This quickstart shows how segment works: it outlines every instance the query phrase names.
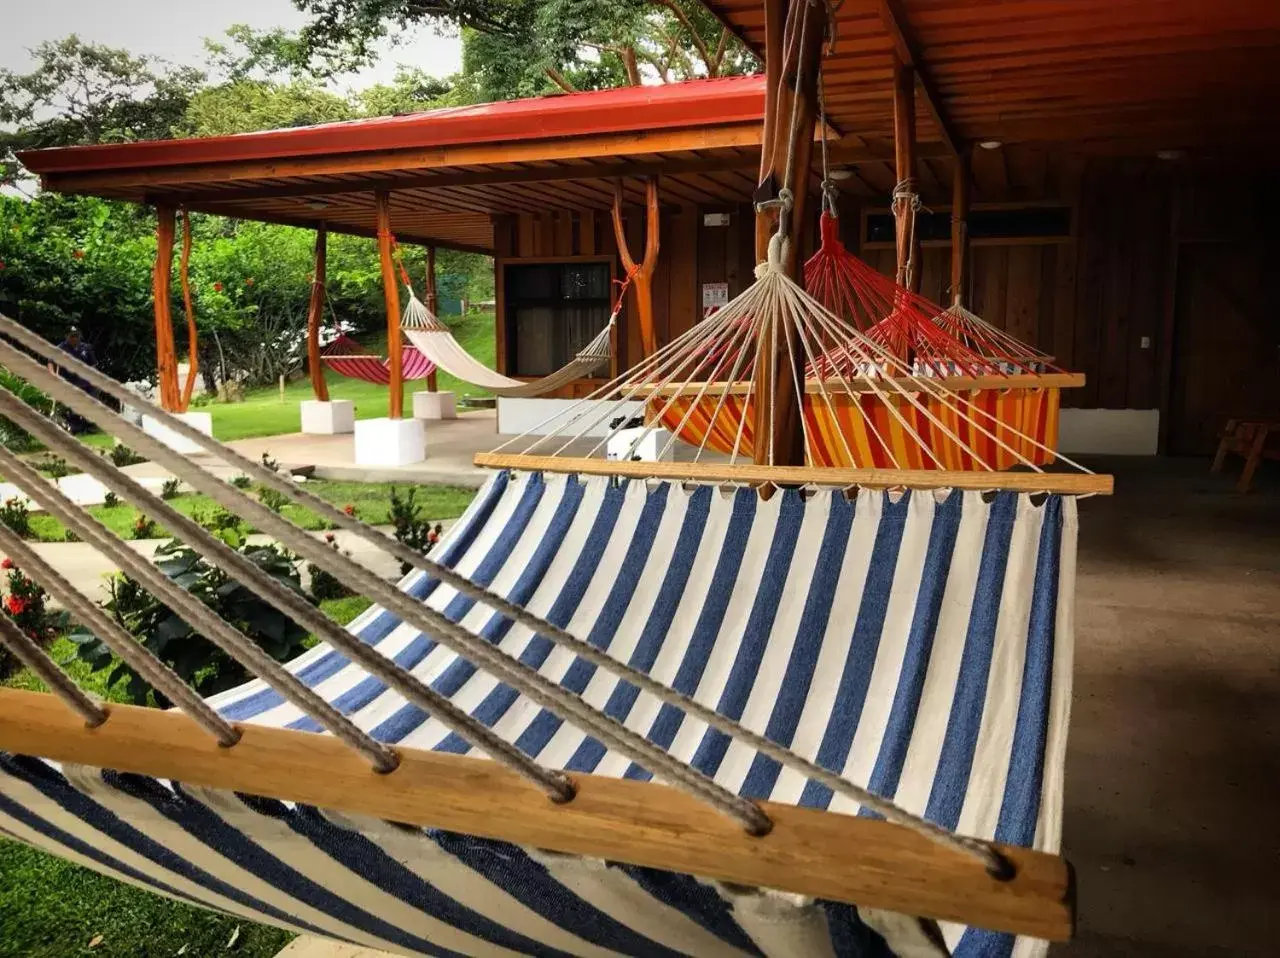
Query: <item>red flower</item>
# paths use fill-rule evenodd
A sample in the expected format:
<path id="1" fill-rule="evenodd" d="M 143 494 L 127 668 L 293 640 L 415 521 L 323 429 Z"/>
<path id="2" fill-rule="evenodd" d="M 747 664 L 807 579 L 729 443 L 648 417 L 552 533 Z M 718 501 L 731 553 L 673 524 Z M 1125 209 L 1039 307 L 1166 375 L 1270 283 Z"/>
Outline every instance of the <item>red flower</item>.
<path id="1" fill-rule="evenodd" d="M 0 560 L 0 569 L 4 569 L 6 570 L 14 568 L 15 565 L 11 558 L 6 556 L 3 560 Z"/>
<path id="2" fill-rule="evenodd" d="M 346 515 L 354 517 L 356 513 L 356 507 L 352 504 L 346 504 L 343 509 L 343 510 Z"/>
<path id="3" fill-rule="evenodd" d="M 83 250 L 78 249 L 73 252 L 73 256 L 77 259 L 83 259 L 85 254 Z"/>
<path id="4" fill-rule="evenodd" d="M 439 535 L 433 531 L 428 535 L 428 542 L 432 544 L 437 543 L 439 539 Z"/>
<path id="5" fill-rule="evenodd" d="M 213 289 L 217 292 L 221 292 L 223 289 L 223 285 L 219 280 L 213 284 Z"/>
<path id="6" fill-rule="evenodd" d="M 335 540 L 335 535 L 331 532 L 327 532 L 324 537 L 325 541 L 332 544 Z"/>
<path id="7" fill-rule="evenodd" d="M 27 600 L 23 597 L 11 594 L 6 598 L 5 607 L 10 614 L 15 616 L 19 615 L 25 611 L 27 607 Z"/>
<path id="8" fill-rule="evenodd" d="M 6 263 L 2 260 L 0 260 L 0 270 L 6 268 Z"/>
<path id="9" fill-rule="evenodd" d="M 255 285 L 255 281 L 252 277 L 245 279 L 245 285 L 251 287 Z"/>

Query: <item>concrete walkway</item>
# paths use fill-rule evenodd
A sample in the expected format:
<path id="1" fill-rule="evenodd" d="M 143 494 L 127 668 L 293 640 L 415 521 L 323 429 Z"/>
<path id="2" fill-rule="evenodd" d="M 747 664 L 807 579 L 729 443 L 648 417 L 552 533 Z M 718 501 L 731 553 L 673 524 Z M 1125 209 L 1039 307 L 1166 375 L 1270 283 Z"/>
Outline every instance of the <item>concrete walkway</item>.
<path id="1" fill-rule="evenodd" d="M 117 570 L 115 564 L 98 552 L 93 546 L 83 542 L 67 543 L 30 543 L 34 551 L 70 580 L 83 593 L 96 600 L 102 600 L 108 597 L 107 585 L 108 577 Z M 367 541 L 345 530 L 338 530 L 333 533 L 340 548 L 351 553 L 351 557 L 365 567 L 385 578 L 398 577 L 400 563 Z M 153 556 L 156 548 L 170 540 L 166 539 L 129 540 L 125 544 L 147 558 Z M 254 535 L 249 537 L 249 542 L 264 543 L 274 541 L 267 535 Z M 302 573 L 304 587 L 310 584 L 304 566 Z M 314 531 L 313 536 L 322 537 L 326 533 Z"/>
<path id="2" fill-rule="evenodd" d="M 276 958 L 394 958 L 388 953 L 359 947 L 354 945 L 308 936 L 301 936 L 277 954 Z"/>

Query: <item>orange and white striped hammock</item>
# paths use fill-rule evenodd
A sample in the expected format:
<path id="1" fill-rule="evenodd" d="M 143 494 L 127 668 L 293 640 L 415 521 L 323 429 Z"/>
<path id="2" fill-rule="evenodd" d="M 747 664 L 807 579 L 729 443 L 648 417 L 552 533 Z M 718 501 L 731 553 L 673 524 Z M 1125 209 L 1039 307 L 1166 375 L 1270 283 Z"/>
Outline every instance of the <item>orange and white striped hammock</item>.
<path id="1" fill-rule="evenodd" d="M 1003 389 L 960 390 L 959 397 L 935 397 L 927 393 L 912 393 L 915 404 L 900 394 L 832 394 L 828 401 L 810 392 L 804 402 L 808 466 L 827 467 L 969 470 L 1005 470 L 1028 463 L 1051 465 L 1058 437 L 1060 392 L 1057 387 L 1018 387 Z M 691 445 L 732 455 L 736 443 L 738 456 L 749 461 L 753 454 L 753 401 L 742 395 L 712 396 L 649 400 L 650 417 Z"/>

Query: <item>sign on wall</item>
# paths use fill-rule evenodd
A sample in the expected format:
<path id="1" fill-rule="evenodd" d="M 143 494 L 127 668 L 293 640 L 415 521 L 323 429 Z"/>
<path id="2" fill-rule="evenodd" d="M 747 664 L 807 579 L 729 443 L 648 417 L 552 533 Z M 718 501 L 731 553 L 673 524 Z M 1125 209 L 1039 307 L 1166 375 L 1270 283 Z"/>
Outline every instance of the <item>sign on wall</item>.
<path id="1" fill-rule="evenodd" d="M 724 307 L 729 302 L 728 291 L 728 283 L 702 283 L 702 306 L 704 310 Z"/>

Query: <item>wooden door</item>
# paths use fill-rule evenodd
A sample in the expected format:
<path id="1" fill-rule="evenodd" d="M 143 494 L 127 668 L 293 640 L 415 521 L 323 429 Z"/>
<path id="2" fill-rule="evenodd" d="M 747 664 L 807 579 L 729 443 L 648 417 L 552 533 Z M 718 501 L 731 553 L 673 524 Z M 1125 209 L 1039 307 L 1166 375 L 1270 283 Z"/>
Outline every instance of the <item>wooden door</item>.
<path id="1" fill-rule="evenodd" d="M 1280 322 L 1273 304 L 1268 308 L 1267 278 L 1274 274 L 1280 259 L 1280 245 L 1275 242 L 1234 243 L 1185 243 L 1179 249 L 1175 313 L 1175 341 L 1169 411 L 1169 452 L 1192 456 L 1214 452 L 1216 437 L 1228 418 L 1280 418 Z"/>

